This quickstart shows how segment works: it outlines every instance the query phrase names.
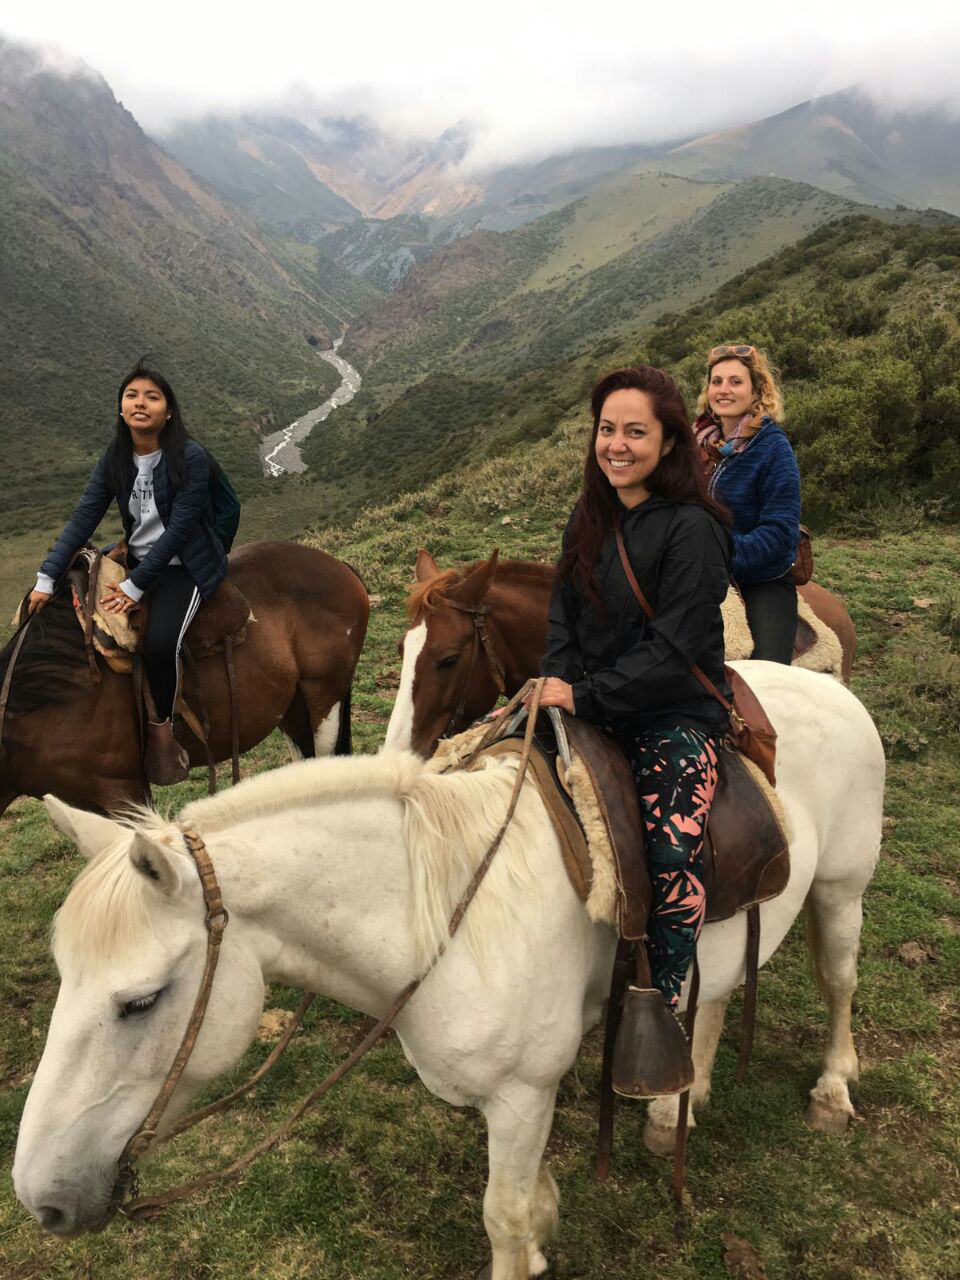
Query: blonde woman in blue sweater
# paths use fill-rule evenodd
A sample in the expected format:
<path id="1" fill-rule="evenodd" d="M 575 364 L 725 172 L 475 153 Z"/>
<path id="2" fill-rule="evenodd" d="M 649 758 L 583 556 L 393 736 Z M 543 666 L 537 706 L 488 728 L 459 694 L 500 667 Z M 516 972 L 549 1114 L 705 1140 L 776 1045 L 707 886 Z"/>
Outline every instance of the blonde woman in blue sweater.
<path id="1" fill-rule="evenodd" d="M 743 597 L 754 642 L 753 658 L 791 663 L 797 622 L 797 594 L 791 572 L 798 545 L 801 507 L 799 469 L 791 446 L 779 423 L 783 415 L 782 395 L 765 353 L 750 344 L 721 344 L 710 351 L 705 382 L 699 401 L 695 429 L 708 476 L 709 494 L 729 510 L 733 518 L 732 575 Z"/>

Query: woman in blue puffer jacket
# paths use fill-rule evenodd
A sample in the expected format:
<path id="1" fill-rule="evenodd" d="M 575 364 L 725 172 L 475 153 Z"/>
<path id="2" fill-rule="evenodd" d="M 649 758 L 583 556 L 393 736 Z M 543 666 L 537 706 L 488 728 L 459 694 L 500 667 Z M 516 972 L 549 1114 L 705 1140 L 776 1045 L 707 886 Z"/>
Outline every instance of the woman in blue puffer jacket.
<path id="1" fill-rule="evenodd" d="M 797 593 L 791 571 L 799 543 L 801 506 L 799 469 L 791 445 L 779 424 L 783 414 L 782 396 L 765 354 L 750 344 L 724 344 L 710 350 L 706 381 L 698 403 L 699 418 L 694 426 L 708 475 L 710 495 L 725 506 L 733 516 L 732 576 L 742 594 L 754 642 L 753 658 L 791 663 L 797 624 Z"/>

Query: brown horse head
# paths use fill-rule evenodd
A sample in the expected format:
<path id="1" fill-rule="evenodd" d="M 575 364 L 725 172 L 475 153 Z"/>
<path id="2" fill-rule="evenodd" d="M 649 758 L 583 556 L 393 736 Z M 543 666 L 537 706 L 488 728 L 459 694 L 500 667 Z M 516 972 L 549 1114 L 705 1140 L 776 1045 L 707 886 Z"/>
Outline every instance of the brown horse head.
<path id="1" fill-rule="evenodd" d="M 384 745 L 389 749 L 409 748 L 424 756 L 431 754 L 441 736 L 461 730 L 495 705 L 499 693 L 514 693 L 525 681 L 530 664 L 538 665 L 544 642 L 547 604 L 553 578 L 553 567 L 517 561 L 500 561 L 497 549 L 488 558 L 456 569 L 441 570 L 431 553 L 421 548 L 416 559 L 416 581 L 406 602 L 410 627 L 401 644 L 403 663 L 400 686 Z"/>

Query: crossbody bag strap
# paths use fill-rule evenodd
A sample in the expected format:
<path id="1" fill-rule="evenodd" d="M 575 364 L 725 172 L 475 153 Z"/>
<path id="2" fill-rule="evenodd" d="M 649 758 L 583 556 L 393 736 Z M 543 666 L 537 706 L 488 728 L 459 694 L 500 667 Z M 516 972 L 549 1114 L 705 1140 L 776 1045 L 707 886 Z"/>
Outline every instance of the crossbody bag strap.
<path id="1" fill-rule="evenodd" d="M 631 589 L 647 616 L 652 620 L 655 615 L 638 582 L 628 557 L 621 529 L 617 524 L 614 532 L 621 563 Z M 699 667 L 695 665 L 691 667 L 691 672 L 701 684 L 729 713 L 733 713 L 733 706 Z"/>

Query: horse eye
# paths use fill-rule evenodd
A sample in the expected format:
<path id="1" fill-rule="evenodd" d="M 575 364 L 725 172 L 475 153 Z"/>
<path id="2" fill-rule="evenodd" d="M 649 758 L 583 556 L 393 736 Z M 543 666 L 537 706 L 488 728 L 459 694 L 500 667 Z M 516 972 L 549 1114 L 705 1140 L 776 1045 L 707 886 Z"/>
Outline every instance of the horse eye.
<path id="1" fill-rule="evenodd" d="M 437 669 L 442 670 L 449 669 L 455 666 L 459 659 L 459 654 L 453 654 L 445 657 L 437 662 Z"/>
<path id="2" fill-rule="evenodd" d="M 161 994 L 161 989 L 147 995 L 125 1002 L 121 1010 L 120 1017 L 123 1018 L 145 1014 L 155 1006 Z"/>

